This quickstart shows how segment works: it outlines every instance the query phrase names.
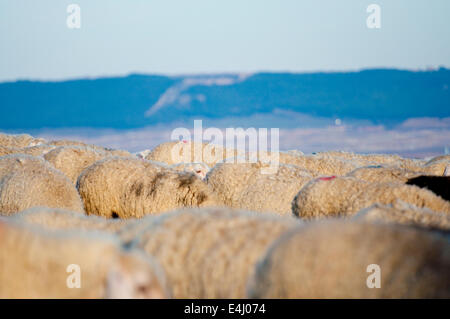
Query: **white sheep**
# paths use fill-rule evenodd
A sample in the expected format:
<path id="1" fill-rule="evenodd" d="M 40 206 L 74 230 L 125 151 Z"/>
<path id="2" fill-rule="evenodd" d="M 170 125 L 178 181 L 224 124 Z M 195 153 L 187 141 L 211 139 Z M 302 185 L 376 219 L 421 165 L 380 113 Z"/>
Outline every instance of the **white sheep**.
<path id="1" fill-rule="evenodd" d="M 192 174 L 175 171 L 153 162 L 129 157 L 107 157 L 86 168 L 79 177 L 77 187 L 84 203 L 86 213 L 107 217 L 138 218 L 148 214 L 156 214 L 182 207 L 199 207 L 220 205 L 210 187 Z"/>
<path id="2" fill-rule="evenodd" d="M 141 248 L 160 262 L 166 272 L 168 283 L 172 290 L 174 298 L 244 298 L 246 284 L 256 262 L 262 256 L 269 245 L 284 232 L 300 223 L 292 217 L 281 217 L 269 214 L 253 213 L 222 208 L 204 208 L 202 209 L 185 209 L 157 216 L 147 222 L 147 228 L 143 229 L 131 246 Z"/>
<path id="3" fill-rule="evenodd" d="M 278 239 L 269 249 L 266 255 L 258 264 L 254 275 L 248 284 L 248 297 L 253 298 L 450 298 L 450 242 L 443 236 L 427 231 L 398 225 L 341 221 L 315 222 L 300 226 Z"/>
<path id="4" fill-rule="evenodd" d="M 165 298 L 170 297 L 170 292 L 167 288 L 163 271 L 157 263 L 149 257 L 136 250 L 124 250 L 116 238 L 99 233 L 57 232 L 44 232 L 19 222 L 11 220 L 6 221 L 0 220 L 0 298 Z"/>
<path id="5" fill-rule="evenodd" d="M 173 141 L 160 144 L 153 149 L 151 151 L 144 159 L 165 163 L 168 165 L 172 165 L 182 163 L 188 163 L 201 162 L 206 164 L 210 167 L 212 167 L 217 163 L 229 157 L 237 155 L 237 151 L 233 150 L 228 150 L 220 146 L 208 143 L 201 143 L 183 140 L 184 141 Z"/>
<path id="6" fill-rule="evenodd" d="M 279 214 L 290 214 L 291 210 L 291 202 L 302 186 L 312 179 L 311 173 L 299 167 L 292 165 L 279 164 L 275 174 L 265 174 L 265 168 L 268 169 L 271 164 L 258 162 L 256 163 L 221 163 L 216 165 L 207 175 L 207 182 L 226 205 L 235 208 L 243 209 L 261 212 L 271 212 Z"/>
<path id="7" fill-rule="evenodd" d="M 60 146 L 48 152 L 44 155 L 44 159 L 53 165 L 57 169 L 64 173 L 72 182 L 75 186 L 79 176 L 83 170 L 97 161 L 111 155 L 110 154 L 100 149 L 95 149 L 88 146 Z"/>
<path id="8" fill-rule="evenodd" d="M 19 154 L 17 155 L 9 155 L 0 157 L 0 214 L 10 215 L 28 208 L 36 206 L 46 206 L 54 208 L 61 208 L 83 213 L 83 205 L 79 195 L 75 187 L 65 175 L 54 168 L 42 158 Z"/>
<path id="9" fill-rule="evenodd" d="M 12 135 L 0 133 L 0 146 L 8 147 L 13 148 L 21 148 L 43 144 L 46 144 L 46 140 L 41 138 L 35 138 L 28 134 Z"/>
<path id="10" fill-rule="evenodd" d="M 435 211 L 440 212 L 450 213 L 450 202 L 446 201 L 429 190 L 420 188 L 416 186 L 397 183 L 371 183 L 351 177 L 331 177 L 316 179 L 308 183 L 301 189 L 292 202 L 292 211 L 295 215 L 306 219 L 339 216 L 350 216 L 362 209 L 370 206 L 375 203 L 389 204 L 399 199 L 405 202 L 421 207 L 427 207 Z"/>
<path id="11" fill-rule="evenodd" d="M 104 231 L 110 233 L 117 233 L 132 220 L 112 219 L 108 219 L 97 216 L 90 216 L 67 210 L 55 208 L 43 207 L 33 207 L 20 212 L 12 216 L 11 218 L 34 225 L 47 230 L 57 230 L 98 231 Z"/>
<path id="12" fill-rule="evenodd" d="M 346 175 L 347 176 L 352 177 L 369 182 L 394 182 L 405 183 L 411 178 L 416 177 L 422 174 L 419 172 L 401 168 L 378 165 L 374 165 L 372 166 L 367 166 L 358 168 L 351 172 Z"/>
<path id="13" fill-rule="evenodd" d="M 385 205 L 377 203 L 360 211 L 351 218 L 357 220 L 375 221 L 402 224 L 412 226 L 425 227 L 423 228 L 450 231 L 450 214 L 441 212 L 435 212 L 427 208 L 420 208 L 399 200 L 391 204 Z"/>

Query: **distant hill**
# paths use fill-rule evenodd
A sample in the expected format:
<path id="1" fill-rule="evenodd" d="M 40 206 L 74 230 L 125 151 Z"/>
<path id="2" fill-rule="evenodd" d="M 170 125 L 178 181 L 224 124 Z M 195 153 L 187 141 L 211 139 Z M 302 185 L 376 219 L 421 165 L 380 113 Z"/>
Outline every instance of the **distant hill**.
<path id="1" fill-rule="evenodd" d="M 120 129 L 142 127 L 147 125 L 168 123 L 194 117 L 215 119 L 227 117 L 246 117 L 256 114 L 269 114 L 279 110 L 298 112 L 313 116 L 365 119 L 378 123 L 399 122 L 412 117 L 450 117 L 450 69 L 417 72 L 385 69 L 354 72 L 293 74 L 283 73 L 262 73 L 251 75 L 220 75 L 173 77 L 146 75 L 134 75 L 118 78 L 85 79 L 57 82 L 24 81 L 0 83 L 0 129 L 25 129 L 73 127 L 112 128 Z"/>

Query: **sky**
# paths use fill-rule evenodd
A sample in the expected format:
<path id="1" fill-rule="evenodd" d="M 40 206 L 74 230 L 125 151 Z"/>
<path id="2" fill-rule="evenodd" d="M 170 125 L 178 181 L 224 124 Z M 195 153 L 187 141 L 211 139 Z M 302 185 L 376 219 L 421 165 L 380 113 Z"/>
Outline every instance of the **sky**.
<path id="1" fill-rule="evenodd" d="M 450 0 L 369 0 L 306 0 L 70 0 L 0 0 L 0 81 L 14 81 L 20 79 L 57 80 L 90 77 L 114 76 L 139 73 L 177 75 L 215 73 L 290 72 L 340 71 L 383 67 L 387 68 L 418 69 L 450 67 Z M 381 29 L 369 29 L 366 24 L 368 6 L 373 3 L 381 7 Z M 74 3 L 81 7 L 81 29 L 67 28 L 67 6 Z"/>

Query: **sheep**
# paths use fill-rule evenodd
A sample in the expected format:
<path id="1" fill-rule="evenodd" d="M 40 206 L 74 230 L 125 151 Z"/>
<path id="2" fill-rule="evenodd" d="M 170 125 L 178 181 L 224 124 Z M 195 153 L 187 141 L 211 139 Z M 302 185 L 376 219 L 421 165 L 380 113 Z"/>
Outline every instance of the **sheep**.
<path id="1" fill-rule="evenodd" d="M 129 220 L 113 219 L 106 219 L 101 217 L 84 215 L 71 211 L 62 209 L 45 207 L 33 207 L 20 212 L 12 216 L 11 218 L 50 230 L 67 230 L 90 231 L 103 231 L 111 233 L 118 233 L 126 225 Z"/>
<path id="2" fill-rule="evenodd" d="M 156 214 L 182 207 L 199 207 L 220 205 L 215 195 L 206 183 L 189 173 L 177 172 L 153 162 L 129 157 L 108 157 L 95 163 L 84 170 L 79 177 L 77 184 L 78 190 L 83 200 L 87 215 L 98 215 L 109 218 L 113 217 L 128 218 L 140 218 L 147 214 Z"/>
<path id="3" fill-rule="evenodd" d="M 445 154 L 447 155 L 442 155 L 436 156 L 427 161 L 425 165 L 440 161 L 445 160 L 450 162 L 450 154 Z"/>
<path id="4" fill-rule="evenodd" d="M 65 175 L 51 166 L 51 165 L 41 158 L 20 154 L 0 157 L 0 214 L 6 215 L 10 215 L 28 208 L 36 206 L 46 206 L 54 208 L 60 208 L 72 210 L 77 212 L 84 213 L 83 206 L 79 195 L 75 187 Z"/>
<path id="5" fill-rule="evenodd" d="M 87 144 L 79 141 L 63 140 L 53 140 L 47 144 L 59 147 L 57 146 L 71 146 L 90 147 L 99 151 L 103 151 L 109 153 L 109 155 L 114 156 L 118 156 L 129 157 L 133 156 L 128 151 L 122 150 L 117 150 L 103 147 L 91 144 Z"/>
<path id="6" fill-rule="evenodd" d="M 184 140 L 182 141 L 173 141 L 160 144 L 153 149 L 144 159 L 165 163 L 169 165 L 184 163 L 202 162 L 212 168 L 217 163 L 225 159 L 236 155 L 237 151 L 228 149 L 228 150 L 220 146 L 214 144 L 194 142 Z"/>
<path id="7" fill-rule="evenodd" d="M 268 214 L 260 214 L 248 212 L 231 210 L 227 208 L 206 208 L 202 209 L 185 209 L 156 216 L 145 230 L 144 229 L 129 247 L 140 248 L 159 261 L 166 272 L 167 280 L 175 298 L 244 298 L 246 283 L 256 262 L 264 253 L 269 244 L 285 231 L 299 224 L 297 220 L 291 217 L 281 217 Z"/>
<path id="8" fill-rule="evenodd" d="M 132 157 L 131 153 L 125 150 L 116 149 L 108 148 L 102 148 L 103 150 L 111 156 L 131 157 Z"/>
<path id="9" fill-rule="evenodd" d="M 44 155 L 44 159 L 51 163 L 54 167 L 62 172 L 76 185 L 77 180 L 82 171 L 97 161 L 108 156 L 108 154 L 102 150 L 84 146 L 62 146 L 54 149 Z"/>
<path id="10" fill-rule="evenodd" d="M 293 199 L 298 192 L 313 177 L 306 171 L 292 165 L 280 165 L 276 174 L 255 174 L 252 179 L 251 183 L 240 196 L 237 205 L 240 208 L 260 212 L 274 212 L 281 215 L 286 215 L 291 213 L 291 203 Z"/>
<path id="11" fill-rule="evenodd" d="M 87 144 L 79 141 L 67 140 L 63 139 L 65 140 L 52 140 L 47 144 L 52 145 L 57 147 L 62 146 L 87 146 Z M 99 148 L 101 148 L 100 146 Z"/>
<path id="12" fill-rule="evenodd" d="M 101 231 L 116 235 L 122 241 L 124 245 L 128 245 L 133 240 L 153 221 L 154 216 L 149 215 L 141 219 L 108 219 L 103 217 L 92 215 L 90 216 L 67 210 L 44 207 L 34 207 L 20 212 L 8 218 L 18 220 L 44 229 L 53 231 L 74 230 L 81 232 Z"/>
<path id="13" fill-rule="evenodd" d="M 448 157 L 444 156 L 438 156 L 428 161 L 428 162 L 422 159 L 417 159 L 403 158 L 397 155 L 379 154 L 372 154 L 364 155 L 342 152 L 326 152 L 317 154 L 320 156 L 325 157 L 331 157 L 336 156 L 349 159 L 362 161 L 360 166 L 375 165 L 381 164 L 386 167 L 401 169 L 420 174 L 437 175 L 445 175 L 445 170 L 447 166 L 450 167 Z"/>
<path id="14" fill-rule="evenodd" d="M 426 175 L 447 176 L 448 176 L 450 169 L 450 161 L 447 159 L 440 159 L 442 160 L 431 161 L 427 162 L 424 166 L 421 167 L 423 173 L 424 172 L 428 174 Z"/>
<path id="15" fill-rule="evenodd" d="M 391 164 L 400 160 L 401 160 L 401 157 L 397 155 L 377 154 L 359 154 L 351 152 L 341 151 L 328 151 L 324 152 L 318 152 L 313 154 L 323 157 L 338 157 L 352 160 L 357 159 L 362 160 L 373 163 L 386 164 Z"/>
<path id="16" fill-rule="evenodd" d="M 193 173 L 198 177 L 203 180 L 205 179 L 207 174 L 210 170 L 210 169 L 207 164 L 203 163 L 178 163 L 180 164 L 175 164 L 170 166 L 170 168 L 176 171 L 189 172 Z"/>
<path id="17" fill-rule="evenodd" d="M 44 144 L 40 144 L 40 145 L 31 146 L 22 148 L 15 148 L 0 146 L 0 156 L 2 156 L 12 154 L 23 154 L 35 156 L 41 156 L 45 154 L 49 151 L 53 149 L 55 147 Z"/>
<path id="18" fill-rule="evenodd" d="M 30 146 L 34 146 L 47 143 L 46 142 L 46 140 L 39 138 L 35 138 L 27 134 L 13 135 L 11 135 L 0 133 L 0 146 L 2 146 L 12 148 L 22 148 Z"/>
<path id="19" fill-rule="evenodd" d="M 115 237 L 97 233 L 59 232 L 45 232 L 25 224 L 10 220 L 6 221 L 0 220 L 0 298 L 165 298 L 170 297 L 170 292 L 167 288 L 163 271 L 155 261 L 141 252 L 134 250 L 125 250 Z M 79 287 L 69 286 L 75 284 L 77 269 L 79 273 Z"/>
<path id="20" fill-rule="evenodd" d="M 0 180 L 7 174 L 15 170 L 23 168 L 25 166 L 29 167 L 38 168 L 47 163 L 41 158 L 23 154 L 9 154 L 0 157 Z"/>
<path id="21" fill-rule="evenodd" d="M 6 155 L 13 154 L 19 149 L 4 146 L 0 145 L 0 156 L 4 156 Z"/>
<path id="22" fill-rule="evenodd" d="M 369 182 L 393 182 L 406 183 L 410 178 L 415 177 L 421 174 L 418 172 L 412 171 L 396 167 L 389 167 L 378 165 L 368 166 L 358 168 L 351 172 L 346 175 L 347 176 L 352 177 Z"/>
<path id="23" fill-rule="evenodd" d="M 325 175 L 336 175 L 341 176 L 346 174 L 352 171 L 358 167 L 363 166 L 363 164 L 368 165 L 365 163 L 358 163 L 357 161 L 336 157 L 323 157 L 315 155 L 295 155 L 291 153 L 279 152 L 279 163 L 284 164 L 288 164 L 298 166 L 307 170 L 311 172 L 315 177 Z"/>
<path id="24" fill-rule="evenodd" d="M 429 229 L 433 229 L 446 231 L 450 231 L 450 214 L 435 212 L 427 208 L 420 208 L 401 201 L 396 201 L 393 203 L 388 205 L 384 205 L 377 203 L 360 211 L 351 218 L 357 220 L 375 221 L 388 222 L 413 226 L 423 227 Z"/>
<path id="25" fill-rule="evenodd" d="M 167 214 L 167 212 L 159 215 L 147 215 L 141 218 L 135 218 L 121 219 L 121 226 L 114 232 L 118 237 L 125 245 L 129 245 L 146 230 L 147 227 L 153 223 L 155 219 L 159 218 L 159 216 Z"/>
<path id="26" fill-rule="evenodd" d="M 18 150 L 18 153 L 34 156 L 43 156 L 47 153 L 55 148 L 55 147 L 50 145 L 44 144 L 39 144 L 41 145 L 29 146 Z"/>
<path id="27" fill-rule="evenodd" d="M 416 176 L 416 177 L 409 179 L 406 184 L 410 185 L 414 185 L 418 186 L 422 188 L 428 189 L 437 195 L 450 202 L 450 176 Z"/>
<path id="28" fill-rule="evenodd" d="M 254 164 L 248 163 L 219 163 L 207 174 L 206 179 L 207 183 L 214 191 L 223 203 L 227 206 L 236 208 L 240 196 L 249 185 L 253 174 L 257 173 L 257 170 L 252 168 Z"/>
<path id="29" fill-rule="evenodd" d="M 293 214 L 301 218 L 307 219 L 338 216 L 351 216 L 360 210 L 378 202 L 382 204 L 389 204 L 398 199 L 422 208 L 425 207 L 438 212 L 450 213 L 450 202 L 444 200 L 430 191 L 414 186 L 395 183 L 372 183 L 360 180 L 350 177 L 336 177 L 334 178 L 321 178 L 313 180 L 304 186 L 295 197 L 292 203 L 292 210 Z"/>
<path id="30" fill-rule="evenodd" d="M 228 207 L 244 209 L 260 212 L 273 212 L 281 215 L 290 213 L 291 209 L 291 202 L 302 186 L 308 182 L 312 177 L 308 172 L 298 166 L 280 164 L 275 174 L 264 174 L 263 169 L 271 164 L 258 162 L 256 163 L 221 163 L 216 165 L 207 175 L 207 183 Z"/>
<path id="31" fill-rule="evenodd" d="M 400 155 L 388 154 L 359 154 L 347 152 L 337 151 L 330 151 L 326 152 L 321 152 L 317 153 L 318 156 L 327 158 L 334 157 L 344 158 L 350 160 L 357 160 L 364 164 L 362 166 L 381 164 L 392 166 L 397 166 L 400 168 L 407 169 L 410 167 L 419 167 L 423 164 L 423 160 L 413 159 L 409 159 L 398 156 Z"/>
<path id="32" fill-rule="evenodd" d="M 282 236 L 268 249 L 267 253 L 259 262 L 248 286 L 248 297 L 253 298 L 450 298 L 450 243 L 445 237 L 423 230 L 396 225 L 335 220 L 310 223 L 296 228 Z M 379 286 L 376 277 L 378 273 L 380 277 Z"/>

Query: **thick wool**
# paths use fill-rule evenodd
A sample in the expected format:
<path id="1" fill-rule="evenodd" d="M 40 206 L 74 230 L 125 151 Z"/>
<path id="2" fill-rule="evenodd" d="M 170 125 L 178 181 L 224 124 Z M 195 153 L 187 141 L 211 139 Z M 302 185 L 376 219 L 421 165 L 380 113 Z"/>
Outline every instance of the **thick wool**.
<path id="1" fill-rule="evenodd" d="M 117 150 L 91 144 L 87 144 L 79 141 L 63 140 L 53 140 L 55 141 L 51 141 L 47 144 L 55 146 L 73 146 L 90 147 L 94 149 L 99 151 L 103 151 L 109 153 L 109 155 L 114 156 L 121 156 L 125 157 L 132 156 L 128 151 L 122 150 Z"/>
<path id="2" fill-rule="evenodd" d="M 230 207 L 260 212 L 269 212 L 281 214 L 290 214 L 291 210 L 291 202 L 302 186 L 313 178 L 308 172 L 301 168 L 293 165 L 280 164 L 275 174 L 264 174 L 264 168 L 268 168 L 269 164 L 259 163 L 242 163 L 237 164 L 227 163 L 221 163 L 216 165 L 207 176 L 207 182 L 226 205 Z"/>
<path id="3" fill-rule="evenodd" d="M 62 172 L 76 185 L 79 176 L 83 170 L 97 161 L 109 156 L 109 154 L 102 150 L 84 146 L 61 146 L 63 147 L 58 147 L 44 155 L 44 159 L 51 163 L 54 167 Z"/>
<path id="4" fill-rule="evenodd" d="M 41 144 L 39 145 L 31 146 L 20 149 L 18 153 L 20 153 L 33 156 L 43 156 L 47 153 L 55 148 L 55 146 L 53 146 L 45 144 Z"/>
<path id="5" fill-rule="evenodd" d="M 292 205 L 292 211 L 294 215 L 306 219 L 339 216 L 350 216 L 362 209 L 370 206 L 375 203 L 390 204 L 398 199 L 421 208 L 425 207 L 438 212 L 450 213 L 450 202 L 444 200 L 430 191 L 416 186 L 407 185 L 396 183 L 372 183 L 360 180 L 350 177 L 338 177 L 329 179 L 317 179 L 310 182 L 303 187 L 293 200 Z"/>
<path id="6" fill-rule="evenodd" d="M 165 215 L 166 213 L 158 215 L 147 215 L 141 218 L 135 218 L 121 219 L 120 222 L 121 226 L 114 232 L 122 242 L 126 245 L 128 245 L 141 235 L 149 226 L 153 224 L 155 219 L 158 219 L 161 215 Z"/>
<path id="7" fill-rule="evenodd" d="M 350 152 L 336 151 L 330 151 L 326 152 L 322 152 L 316 154 L 319 156 L 324 157 L 334 157 L 343 158 L 351 160 L 356 160 L 363 164 L 362 166 L 381 164 L 391 166 L 395 166 L 406 169 L 409 167 L 418 167 L 425 163 L 421 160 L 415 159 L 404 158 L 398 155 L 390 154 L 358 154 Z"/>
<path id="8" fill-rule="evenodd" d="M 43 206 L 66 209 L 82 213 L 84 212 L 82 203 L 79 195 L 75 187 L 65 175 L 51 166 L 51 165 L 41 158 L 19 154 L 0 157 L 0 214 L 6 215 L 10 215 L 28 208 L 36 206 Z"/>
<path id="9" fill-rule="evenodd" d="M 201 162 L 206 164 L 210 167 L 212 167 L 217 163 L 224 160 L 229 157 L 236 156 L 236 150 L 227 150 L 220 146 L 207 143 L 200 143 L 188 141 L 173 141 L 169 142 L 163 143 L 155 147 L 144 159 L 165 163 L 171 165 L 182 163 L 188 163 Z"/>
<path id="10" fill-rule="evenodd" d="M 352 171 L 358 167 L 363 166 L 364 163 L 360 163 L 354 160 L 336 157 L 327 157 L 315 155 L 296 155 L 291 153 L 283 152 L 279 152 L 279 159 L 280 163 L 285 164 L 289 164 L 297 166 L 309 171 L 315 176 L 330 175 L 342 176 Z"/>
<path id="11" fill-rule="evenodd" d="M 113 219 L 108 219 L 97 216 L 89 216 L 66 210 L 54 208 L 42 207 L 34 207 L 18 213 L 11 218 L 37 226 L 47 230 L 67 230 L 90 231 L 103 231 L 111 233 L 117 233 L 126 225 L 129 220 Z"/>
<path id="12" fill-rule="evenodd" d="M 3 156 L 16 153 L 19 149 L 15 148 L 8 147 L 0 145 L 0 156 Z"/>
<path id="13" fill-rule="evenodd" d="M 32 146 L 21 148 L 15 148 L 0 146 L 0 156 L 2 156 L 12 154 L 22 154 L 34 156 L 41 156 L 45 154 L 54 148 L 54 146 L 52 146 L 44 144 L 39 144 L 41 145 Z"/>
<path id="14" fill-rule="evenodd" d="M 429 190 L 433 192 L 437 195 L 450 202 L 450 176 L 418 176 L 408 180 L 407 183 L 409 185 L 415 185 Z"/>
<path id="15" fill-rule="evenodd" d="M 157 216 L 135 241 L 133 247 L 139 247 L 158 260 L 165 270 L 168 282 L 175 298 L 244 298 L 246 283 L 253 270 L 255 263 L 263 255 L 269 244 L 285 231 L 297 225 L 298 221 L 294 218 L 235 211 L 224 208 L 211 208 L 207 209 L 188 209 Z"/>
<path id="16" fill-rule="evenodd" d="M 355 220 L 361 220 L 393 223 L 439 230 L 450 231 L 450 214 L 435 212 L 426 208 L 419 208 L 401 201 L 397 201 L 392 204 L 386 205 L 378 204 L 378 203 L 362 210 L 351 218 Z"/>
<path id="17" fill-rule="evenodd" d="M 209 166 L 207 164 L 203 163 L 178 163 L 180 164 L 175 164 L 170 166 L 171 169 L 178 171 L 185 172 L 189 172 L 194 174 L 201 179 L 205 179 L 207 174 L 210 170 Z"/>
<path id="18" fill-rule="evenodd" d="M 230 207 L 237 208 L 237 204 L 241 195 L 249 184 L 253 174 L 257 173 L 257 169 L 252 169 L 252 164 L 242 163 L 238 164 L 232 163 L 219 163 L 207 174 L 206 179 L 207 182 L 224 204 Z"/>
<path id="19" fill-rule="evenodd" d="M 22 148 L 30 146 L 33 146 L 41 144 L 45 144 L 47 142 L 43 139 L 39 138 L 35 138 L 27 134 L 13 135 L 11 135 L 0 133 L 0 146 L 12 148 Z"/>
<path id="20" fill-rule="evenodd" d="M 406 183 L 409 179 L 420 175 L 420 173 L 413 171 L 396 167 L 389 167 L 378 165 L 373 166 L 369 166 L 358 168 L 346 175 L 347 176 L 352 177 L 369 182 L 393 182 Z"/>
<path id="21" fill-rule="evenodd" d="M 376 154 L 359 154 L 351 152 L 339 151 L 327 151 L 325 152 L 321 152 L 315 153 L 319 156 L 326 157 L 337 157 L 349 159 L 354 160 L 354 159 L 366 161 L 368 164 L 372 163 L 383 164 L 392 164 L 397 162 L 402 159 L 399 155 Z"/>
<path id="22" fill-rule="evenodd" d="M 19 169 L 23 169 L 23 167 L 33 168 L 37 170 L 44 165 L 50 166 L 46 161 L 39 157 L 36 157 L 23 154 L 8 154 L 10 155 L 0 156 L 0 180 L 6 175 L 14 171 Z"/>
<path id="23" fill-rule="evenodd" d="M 255 274 L 249 285 L 249 298 L 450 298 L 450 242 L 443 237 L 427 231 L 397 225 L 360 223 L 340 221 L 313 223 L 299 227 L 282 237 L 269 249 L 267 254 L 257 266 Z M 367 282 L 373 283 L 374 270 L 367 266 L 377 264 L 381 271 L 381 288 L 368 288 Z"/>
<path id="24" fill-rule="evenodd" d="M 99 233 L 57 232 L 44 232 L 24 224 L 9 220 L 8 222 L 0 221 L 0 298 L 165 298 L 170 296 L 166 286 L 162 270 L 152 259 L 135 250 L 125 251 L 114 237 Z M 79 265 L 81 272 L 81 288 L 69 288 L 67 284 L 70 280 L 72 270 L 69 265 Z"/>
<path id="25" fill-rule="evenodd" d="M 55 231 L 62 231 L 73 230 L 83 232 L 99 231 L 117 235 L 124 245 L 128 244 L 141 234 L 153 221 L 154 216 L 150 215 L 140 219 L 110 219 L 93 215 L 89 216 L 66 210 L 43 207 L 34 207 L 18 213 L 8 218 L 18 220 L 46 230 Z"/>
<path id="26" fill-rule="evenodd" d="M 174 171 L 150 161 L 128 157 L 109 157 L 95 163 L 83 171 L 78 180 L 77 186 L 85 206 L 86 213 L 105 217 L 138 218 L 148 214 L 157 214 L 182 207 L 194 207 L 217 206 L 219 203 L 209 186 L 192 174 Z"/>
<path id="27" fill-rule="evenodd" d="M 445 175 L 445 171 L 447 167 L 450 167 L 449 157 L 444 155 L 436 157 L 426 162 L 420 159 L 415 159 L 403 158 L 397 155 L 379 154 L 372 154 L 364 155 L 352 153 L 332 151 L 332 152 L 317 153 L 318 156 L 326 158 L 345 158 L 351 160 L 355 160 L 359 161 L 360 166 L 377 165 L 381 164 L 392 168 L 401 169 L 420 174 L 436 175 L 441 176 Z"/>

